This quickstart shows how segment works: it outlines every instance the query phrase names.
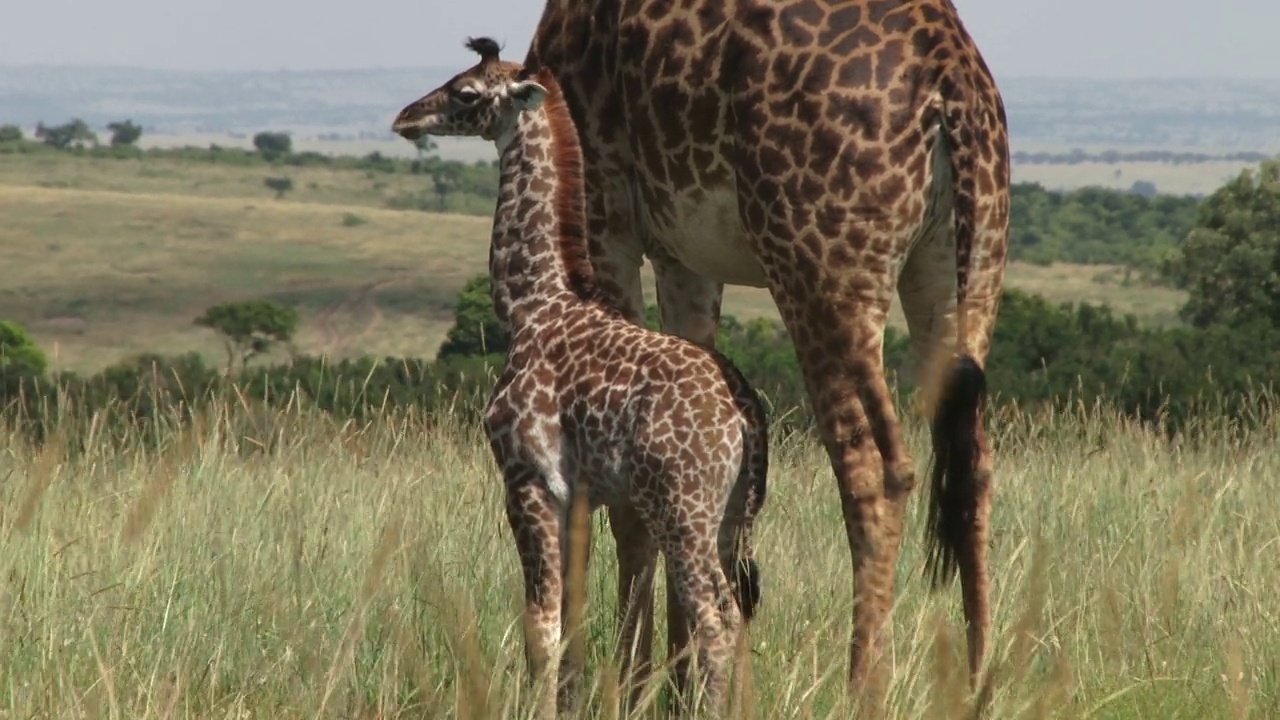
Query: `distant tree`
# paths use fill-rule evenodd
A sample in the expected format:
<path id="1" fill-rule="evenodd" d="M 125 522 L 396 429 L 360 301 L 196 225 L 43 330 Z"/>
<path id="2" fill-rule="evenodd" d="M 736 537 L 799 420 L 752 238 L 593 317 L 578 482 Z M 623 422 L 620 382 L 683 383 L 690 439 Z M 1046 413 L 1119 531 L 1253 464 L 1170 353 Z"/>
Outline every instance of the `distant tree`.
<path id="1" fill-rule="evenodd" d="M 24 140 L 24 134 L 20 127 L 10 124 L 0 125 L 0 143 L 11 142 L 18 142 Z"/>
<path id="2" fill-rule="evenodd" d="M 439 211 L 444 212 L 448 207 L 448 198 L 459 182 L 461 166 L 456 163 L 443 163 L 431 173 Z"/>
<path id="3" fill-rule="evenodd" d="M 1155 197 L 1158 193 L 1157 186 L 1152 182 L 1145 180 L 1136 180 L 1130 185 L 1129 193 L 1138 195 L 1149 198 Z"/>
<path id="4" fill-rule="evenodd" d="M 1164 194 L 1149 196 L 1150 187 L 1136 183 L 1127 192 L 1092 186 L 1064 192 L 1052 191 L 1033 183 L 1016 183 L 1011 187 L 1010 259 L 1045 265 L 1054 262 L 1097 264 L 1121 264 L 1156 271 L 1165 255 L 1179 246 L 1195 222 L 1198 203 L 1197 198 Z"/>
<path id="5" fill-rule="evenodd" d="M 268 177 L 264 179 L 264 185 L 270 189 L 276 192 L 276 199 L 282 199 L 285 194 L 293 190 L 293 182 L 291 177 L 285 176 L 280 177 Z"/>
<path id="6" fill-rule="evenodd" d="M 644 326 L 655 331 L 662 331 L 660 308 L 655 304 L 649 304 L 645 306 Z"/>
<path id="7" fill-rule="evenodd" d="M 74 118 L 68 123 L 58 126 L 45 126 L 42 122 L 37 125 L 35 136 L 47 145 L 60 149 L 65 149 L 69 147 L 82 147 L 87 144 L 98 145 L 98 138 L 82 119 Z"/>
<path id="8" fill-rule="evenodd" d="M 394 159 L 383 155 L 378 151 L 374 151 L 364 156 L 364 165 L 369 169 L 389 173 L 395 173 L 397 164 Z"/>
<path id="9" fill-rule="evenodd" d="M 437 359 L 442 360 L 455 356 L 479 356 L 489 354 L 506 354 L 511 337 L 500 322 L 493 307 L 490 286 L 490 278 L 488 273 L 472 277 L 458 294 L 454 311 L 454 324 L 447 333 L 446 338 L 438 352 Z"/>
<path id="10" fill-rule="evenodd" d="M 263 131 L 254 135 L 253 140 L 254 146 L 264 159 L 270 160 L 289 155 L 292 151 L 292 140 L 288 133 Z"/>
<path id="11" fill-rule="evenodd" d="M 438 144 L 434 141 L 432 137 L 428 135 L 424 135 L 416 140 L 414 143 L 419 159 L 423 159 L 427 156 L 432 155 L 438 148 Z"/>
<path id="12" fill-rule="evenodd" d="M 242 371 L 252 357 L 268 352 L 276 343 L 290 343 L 299 325 L 299 317 L 296 309 L 264 300 L 247 301 L 222 304 L 208 308 L 201 316 L 195 319 L 194 324 L 214 330 L 223 338 L 228 357 L 228 372 L 234 370 L 235 360 L 239 358 Z"/>
<path id="13" fill-rule="evenodd" d="M 108 123 L 107 128 L 113 133 L 109 144 L 113 147 L 128 146 L 135 144 L 141 137 L 143 130 L 141 126 L 134 123 L 130 120 Z"/>
<path id="14" fill-rule="evenodd" d="M 1177 286 L 1189 290 L 1190 296 L 1179 314 L 1196 328 L 1220 324 L 1239 326 L 1264 318 L 1280 327 L 1280 160 L 1263 162 L 1257 172 L 1247 170 L 1204 200 L 1200 207 L 1196 223 L 1180 247 L 1162 268 Z"/>
<path id="15" fill-rule="evenodd" d="M 44 353 L 35 343 L 20 324 L 10 321 L 0 321 L 0 399 L 10 396 L 20 387 L 23 379 L 42 377 L 47 368 L 47 359 Z"/>

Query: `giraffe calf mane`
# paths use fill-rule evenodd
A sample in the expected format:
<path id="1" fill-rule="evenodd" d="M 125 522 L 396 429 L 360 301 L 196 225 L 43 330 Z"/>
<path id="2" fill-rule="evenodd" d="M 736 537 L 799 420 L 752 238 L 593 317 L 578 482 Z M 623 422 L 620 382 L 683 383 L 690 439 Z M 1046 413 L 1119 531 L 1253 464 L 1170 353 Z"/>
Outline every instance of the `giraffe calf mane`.
<path id="1" fill-rule="evenodd" d="M 550 70 L 543 68 L 533 76 L 547 90 L 544 106 L 552 133 L 552 154 L 558 180 L 554 207 L 557 217 L 559 250 L 565 267 L 569 286 L 582 300 L 602 303 L 602 296 L 597 285 L 587 242 L 585 212 L 585 189 L 583 177 L 583 157 L 577 130 L 559 86 Z"/>

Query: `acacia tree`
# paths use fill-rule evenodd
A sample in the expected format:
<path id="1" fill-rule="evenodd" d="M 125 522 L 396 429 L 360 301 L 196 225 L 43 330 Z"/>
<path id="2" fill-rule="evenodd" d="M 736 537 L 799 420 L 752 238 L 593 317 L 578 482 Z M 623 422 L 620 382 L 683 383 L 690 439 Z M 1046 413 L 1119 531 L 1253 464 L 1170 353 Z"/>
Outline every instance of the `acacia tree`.
<path id="1" fill-rule="evenodd" d="M 487 273 L 471 278 L 458 294 L 454 311 L 454 322 L 437 354 L 437 358 L 442 360 L 454 356 L 464 357 L 507 353 L 510 341 L 509 332 L 503 327 L 494 310 L 490 287 L 490 277 Z"/>
<path id="2" fill-rule="evenodd" d="M 292 191 L 293 187 L 293 183 L 291 177 L 285 176 L 279 177 L 268 177 L 264 179 L 264 186 L 272 190 L 276 193 L 276 199 L 283 199 L 286 193 Z"/>
<path id="3" fill-rule="evenodd" d="M 447 200 L 458 180 L 458 168 L 451 164 L 440 166 L 432 175 L 433 183 L 437 198 L 439 212 L 445 212 L 448 206 Z"/>
<path id="4" fill-rule="evenodd" d="M 45 126 L 42 122 L 38 124 L 34 135 L 47 145 L 60 149 L 65 149 L 69 147 L 82 147 L 87 144 L 98 145 L 98 139 L 96 135 L 81 118 L 75 118 L 67 123 L 57 126 Z"/>
<path id="5" fill-rule="evenodd" d="M 1197 327 L 1220 325 L 1240 326 L 1256 320 L 1266 320 L 1280 328 L 1280 161 L 1272 160 L 1263 163 L 1256 172 L 1247 170 L 1205 199 L 1199 208 L 1197 222 L 1177 252 L 1164 265 L 1163 271 L 1176 285 L 1189 291 L 1189 299 L 1180 312 L 1183 319 Z"/>
<path id="6" fill-rule="evenodd" d="M 253 135 L 253 145 L 263 158 L 269 161 L 289 155 L 292 151 L 292 140 L 288 133 L 263 131 Z"/>
<path id="7" fill-rule="evenodd" d="M 47 359 L 44 353 L 35 343 L 20 324 L 10 321 L 0 321 L 0 399 L 13 394 L 20 386 L 24 379 L 41 377 L 47 369 Z"/>
<path id="8" fill-rule="evenodd" d="M 141 126 L 133 123 L 132 120 L 127 120 L 109 123 L 107 127 L 112 133 L 110 143 L 111 147 L 128 146 L 133 145 L 141 137 L 143 130 Z"/>
<path id="9" fill-rule="evenodd" d="M 233 372 L 237 357 L 243 372 L 249 360 L 256 356 L 267 352 L 278 343 L 290 344 L 299 324 L 299 316 L 294 308 L 280 305 L 267 300 L 254 300 L 221 304 L 209 308 L 199 317 L 195 319 L 194 324 L 212 329 L 223 338 L 228 358 L 227 372 Z"/>
<path id="10" fill-rule="evenodd" d="M 438 145 L 430 135 L 424 135 L 414 141 L 419 161 L 431 155 L 438 149 Z"/>

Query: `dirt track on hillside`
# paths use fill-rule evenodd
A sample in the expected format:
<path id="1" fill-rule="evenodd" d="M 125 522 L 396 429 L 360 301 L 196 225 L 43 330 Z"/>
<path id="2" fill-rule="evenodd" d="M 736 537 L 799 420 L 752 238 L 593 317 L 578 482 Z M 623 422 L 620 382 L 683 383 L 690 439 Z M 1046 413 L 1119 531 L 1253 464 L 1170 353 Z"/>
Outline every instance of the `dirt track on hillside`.
<path id="1" fill-rule="evenodd" d="M 357 341 L 375 334 L 386 315 L 372 297 L 378 290 L 402 280 L 399 276 L 380 280 L 360 286 L 348 295 L 329 304 L 318 313 L 315 319 L 320 335 L 318 354 L 338 355 L 344 352 Z"/>

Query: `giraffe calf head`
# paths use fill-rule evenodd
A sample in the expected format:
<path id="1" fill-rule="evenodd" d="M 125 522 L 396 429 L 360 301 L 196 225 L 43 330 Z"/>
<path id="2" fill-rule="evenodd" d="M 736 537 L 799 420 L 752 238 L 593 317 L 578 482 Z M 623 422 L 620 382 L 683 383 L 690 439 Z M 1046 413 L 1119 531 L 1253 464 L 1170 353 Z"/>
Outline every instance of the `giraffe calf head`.
<path id="1" fill-rule="evenodd" d="M 499 59 L 500 48 L 494 40 L 482 37 L 469 39 L 465 46 L 480 55 L 480 61 L 474 66 L 456 75 L 441 86 L 403 108 L 392 124 L 392 130 L 408 140 L 415 141 L 426 135 L 445 136 L 477 136 L 493 142 L 512 133 L 520 112 L 539 108 L 548 91 L 533 75 L 520 64 Z"/>

